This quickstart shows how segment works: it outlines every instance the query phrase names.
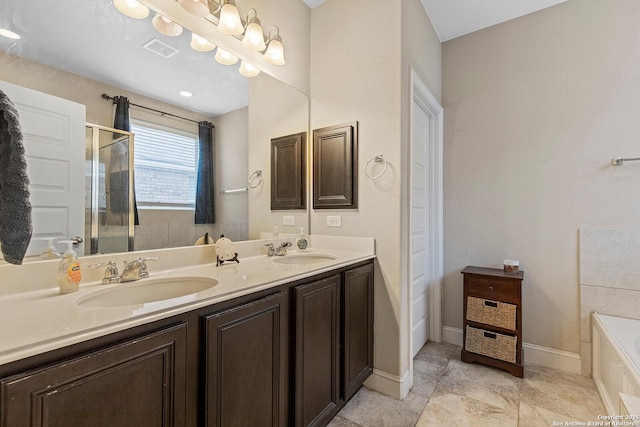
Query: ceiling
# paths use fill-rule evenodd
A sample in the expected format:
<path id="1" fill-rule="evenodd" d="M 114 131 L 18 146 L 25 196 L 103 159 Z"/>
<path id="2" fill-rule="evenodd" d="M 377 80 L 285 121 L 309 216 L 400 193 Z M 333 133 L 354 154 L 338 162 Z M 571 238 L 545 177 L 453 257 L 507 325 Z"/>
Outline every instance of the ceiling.
<path id="1" fill-rule="evenodd" d="M 248 80 L 238 73 L 239 64 L 228 66 L 218 64 L 214 58 L 214 52 L 195 52 L 190 48 L 191 32 L 186 30 L 179 37 L 171 37 L 160 34 L 152 26 L 153 11 L 145 20 L 137 20 L 121 15 L 109 0 L 84 0 L 79 8 L 77 0 L 44 1 L 40 0 L 0 0 L 0 27 L 7 27 L 21 35 L 21 40 L 12 40 L 0 36 L 0 49 L 15 55 L 28 58 L 61 69 L 195 111 L 211 117 L 246 106 L 248 102 Z M 155 38 L 179 50 L 177 54 L 167 59 L 143 48 L 144 44 Z M 178 94 L 182 90 L 191 91 L 194 95 L 188 99 Z"/>
<path id="2" fill-rule="evenodd" d="M 213 52 L 203 53 L 193 51 L 189 46 L 191 34 L 187 29 L 178 38 L 161 35 L 151 25 L 152 13 L 145 20 L 136 20 L 120 14 L 109 0 L 85 0 L 79 8 L 77 0 L 0 0 L 0 27 L 10 28 L 23 36 L 19 41 L 0 37 L 1 50 L 172 104 L 213 117 L 246 106 L 248 102 L 248 80 L 237 72 L 238 65 L 224 66 L 215 61 Z M 441 40 L 444 41 L 560 3 L 566 0 L 421 0 Z M 177 49 L 179 53 L 167 59 L 146 50 L 141 46 L 155 38 Z M 311 7 L 316 7 L 327 0 L 303 0 Z M 183 89 L 195 94 L 190 98 L 184 98 L 178 94 Z"/>
<path id="3" fill-rule="evenodd" d="M 443 42 L 503 22 L 561 3 L 567 0 L 421 0 L 439 38 Z M 318 6 L 328 0 L 302 0 L 311 8 Z"/>

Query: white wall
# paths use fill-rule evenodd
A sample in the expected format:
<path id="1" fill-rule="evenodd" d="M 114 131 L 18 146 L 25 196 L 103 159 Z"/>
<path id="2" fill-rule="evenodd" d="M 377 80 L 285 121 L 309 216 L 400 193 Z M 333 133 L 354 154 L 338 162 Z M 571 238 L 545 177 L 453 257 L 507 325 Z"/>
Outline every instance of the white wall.
<path id="1" fill-rule="evenodd" d="M 359 202 L 357 210 L 311 210 L 311 232 L 317 234 L 375 237 L 376 241 L 374 356 L 374 378 L 367 385 L 397 397 L 404 397 L 407 391 L 409 362 L 406 295 L 408 286 L 402 270 L 402 212 L 403 147 L 407 144 L 408 133 L 403 130 L 409 125 L 402 106 L 408 105 L 408 86 L 411 66 L 416 63 L 426 81 L 432 84 L 435 93 L 440 94 L 440 43 L 434 39 L 425 11 L 417 0 L 399 3 L 365 0 L 333 0 L 313 9 L 311 19 L 311 129 L 354 121 L 359 122 L 358 171 Z M 382 178 L 374 181 L 364 176 L 364 167 L 368 159 L 377 154 L 383 154 L 390 167 Z M 342 228 L 326 227 L 327 215 L 341 215 Z M 404 48 L 405 38 L 411 36 L 415 42 Z"/>
<path id="2" fill-rule="evenodd" d="M 640 114 L 640 31 L 640 3 L 634 0 L 573 0 L 554 7 L 447 42 L 443 46 L 443 106 L 445 110 L 445 218 L 445 324 L 459 329 L 462 324 L 462 278 L 459 271 L 468 264 L 499 268 L 504 257 L 519 259 L 525 272 L 523 290 L 523 338 L 525 342 L 575 353 L 580 351 L 578 228 L 621 228 L 637 226 L 640 222 L 640 165 L 632 163 L 616 168 L 610 166 L 610 158 L 621 156 L 638 156 L 638 118 Z"/>
<path id="3" fill-rule="evenodd" d="M 309 101 L 306 95 L 272 78 L 261 74 L 250 81 L 248 114 L 249 128 L 249 175 L 258 170 L 262 171 L 262 183 L 255 188 L 249 188 L 249 239 L 256 239 L 260 238 L 260 232 L 271 232 L 274 226 L 278 226 L 280 233 L 299 233 L 299 227 L 304 227 L 306 233 L 309 228 L 308 209 L 288 210 L 271 210 L 271 139 L 307 131 L 309 127 Z M 294 216 L 295 226 L 283 226 L 283 215 Z M 307 140 L 307 155 L 309 145 Z M 253 185 L 257 185 L 257 178 Z"/>

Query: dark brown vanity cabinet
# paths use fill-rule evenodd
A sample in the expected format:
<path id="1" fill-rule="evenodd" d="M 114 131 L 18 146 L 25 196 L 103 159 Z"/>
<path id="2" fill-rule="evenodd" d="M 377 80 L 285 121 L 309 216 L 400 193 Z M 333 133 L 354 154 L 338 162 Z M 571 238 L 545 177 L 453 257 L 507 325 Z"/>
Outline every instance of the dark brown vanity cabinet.
<path id="1" fill-rule="evenodd" d="M 372 372 L 373 360 L 373 264 L 369 263 L 333 276 L 294 288 L 295 336 L 295 426 L 325 426 L 353 395 Z"/>
<path id="2" fill-rule="evenodd" d="M 287 350 L 287 292 L 280 292 L 270 296 L 232 308 L 205 316 L 204 321 L 205 343 L 205 425 L 209 427 L 236 426 L 287 426 Z"/>
<path id="3" fill-rule="evenodd" d="M 181 323 L 174 326 L 70 359 L 8 377 L 0 380 L 0 426 L 5 427 L 54 427 L 96 426 L 100 427 L 185 426 L 185 364 L 187 333 L 187 324 Z"/>
<path id="4" fill-rule="evenodd" d="M 373 333 L 373 261 L 365 261 L 328 272 L 127 329 L 0 366 L 0 427 L 37 427 L 116 426 L 120 427 L 273 426 L 324 426 L 339 411 L 372 371 Z"/>
<path id="5" fill-rule="evenodd" d="M 325 425 L 333 416 L 334 411 L 340 403 L 340 299 L 341 277 L 338 275 L 294 288 L 295 300 L 295 427 Z"/>

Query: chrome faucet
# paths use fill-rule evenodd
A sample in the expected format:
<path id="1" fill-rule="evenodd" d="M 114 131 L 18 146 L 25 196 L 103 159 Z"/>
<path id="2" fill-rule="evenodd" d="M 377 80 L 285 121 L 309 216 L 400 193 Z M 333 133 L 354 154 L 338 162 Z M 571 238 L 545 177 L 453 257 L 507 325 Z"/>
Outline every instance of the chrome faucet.
<path id="1" fill-rule="evenodd" d="M 284 241 L 286 242 L 283 242 L 276 248 L 273 243 L 271 243 L 264 245 L 267 249 L 267 256 L 269 257 L 278 256 L 282 256 L 286 255 L 286 251 L 288 247 L 292 246 L 292 243 L 288 241 Z"/>
<path id="2" fill-rule="evenodd" d="M 101 267 L 106 267 L 104 276 L 102 280 L 102 284 L 105 285 L 120 282 L 121 277 L 120 276 L 115 262 L 110 261 L 105 264 L 104 263 L 94 264 L 88 266 L 93 269 Z"/>
<path id="3" fill-rule="evenodd" d="M 158 257 L 142 257 L 130 262 L 124 261 L 125 267 L 120 277 L 120 282 L 125 282 L 134 281 L 145 278 L 150 277 L 147 268 L 146 261 L 150 260 L 154 261 L 158 259 Z"/>

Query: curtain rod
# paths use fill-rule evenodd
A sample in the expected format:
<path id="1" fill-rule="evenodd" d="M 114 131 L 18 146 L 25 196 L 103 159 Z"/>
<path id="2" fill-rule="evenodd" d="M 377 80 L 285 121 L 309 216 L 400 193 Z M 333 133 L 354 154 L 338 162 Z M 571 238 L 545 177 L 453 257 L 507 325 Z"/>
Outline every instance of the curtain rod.
<path id="1" fill-rule="evenodd" d="M 169 116 L 198 124 L 201 122 L 192 119 L 165 112 L 155 109 L 130 102 L 129 104 L 133 106 L 151 111 L 161 114 L 163 116 Z M 115 102 L 116 98 L 103 93 L 102 98 L 106 100 L 112 100 Z"/>

